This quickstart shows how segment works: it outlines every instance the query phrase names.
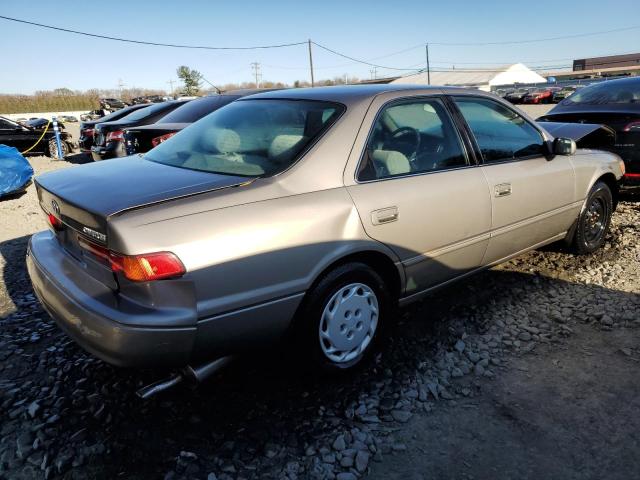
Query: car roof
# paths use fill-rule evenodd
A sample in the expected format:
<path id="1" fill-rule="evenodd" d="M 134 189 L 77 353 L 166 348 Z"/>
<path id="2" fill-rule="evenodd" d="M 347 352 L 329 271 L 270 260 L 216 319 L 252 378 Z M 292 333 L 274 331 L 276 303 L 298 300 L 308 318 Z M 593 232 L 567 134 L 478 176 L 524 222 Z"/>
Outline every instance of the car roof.
<path id="1" fill-rule="evenodd" d="M 249 99 L 284 99 L 307 100 L 318 100 L 342 103 L 349 103 L 375 97 L 380 94 L 388 92 L 429 93 L 439 93 L 443 91 L 452 93 L 470 90 L 462 87 L 430 86 L 424 85 L 397 84 L 367 84 L 363 85 L 348 85 L 304 88 L 295 88 L 255 94 L 240 100 Z"/>

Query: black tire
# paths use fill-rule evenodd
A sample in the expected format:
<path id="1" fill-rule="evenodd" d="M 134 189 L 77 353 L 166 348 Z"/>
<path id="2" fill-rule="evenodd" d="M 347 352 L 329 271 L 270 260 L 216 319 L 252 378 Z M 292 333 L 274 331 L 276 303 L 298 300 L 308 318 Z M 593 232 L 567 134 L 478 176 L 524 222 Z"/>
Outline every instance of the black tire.
<path id="1" fill-rule="evenodd" d="M 605 238 L 609 228 L 613 211 L 613 200 L 612 193 L 608 185 L 602 181 L 598 181 L 592 188 L 583 207 L 577 220 L 574 237 L 572 243 L 572 248 L 576 254 L 588 254 L 593 252 L 600 248 L 605 242 Z"/>
<path id="2" fill-rule="evenodd" d="M 58 158 L 57 144 L 55 138 L 51 138 L 48 143 L 47 154 L 50 157 L 56 159 Z M 64 158 L 69 154 L 69 147 L 65 141 L 61 141 L 61 147 Z"/>
<path id="3" fill-rule="evenodd" d="M 385 333 L 393 303 L 389 289 L 384 279 L 374 270 L 366 264 L 359 262 L 350 262 L 336 268 L 323 276 L 307 294 L 296 316 L 293 334 L 294 350 L 297 356 L 304 360 L 304 364 L 314 370 L 327 373 L 334 373 L 350 371 L 363 364 L 377 348 Z M 378 305 L 377 326 L 368 345 L 354 358 L 348 361 L 340 362 L 332 361 L 322 349 L 320 331 L 323 312 L 334 295 L 342 289 L 353 284 L 362 284 L 370 288 L 375 295 Z"/>

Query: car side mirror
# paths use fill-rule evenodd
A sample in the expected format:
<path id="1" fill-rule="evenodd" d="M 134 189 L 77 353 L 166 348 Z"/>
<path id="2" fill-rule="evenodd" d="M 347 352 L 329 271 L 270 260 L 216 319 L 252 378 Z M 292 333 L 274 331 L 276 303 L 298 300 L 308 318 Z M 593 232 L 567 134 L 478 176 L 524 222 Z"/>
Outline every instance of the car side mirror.
<path id="1" fill-rule="evenodd" d="M 569 138 L 564 138 L 556 138 L 553 143 L 553 153 L 557 155 L 571 155 L 575 154 L 577 147 L 575 141 Z"/>

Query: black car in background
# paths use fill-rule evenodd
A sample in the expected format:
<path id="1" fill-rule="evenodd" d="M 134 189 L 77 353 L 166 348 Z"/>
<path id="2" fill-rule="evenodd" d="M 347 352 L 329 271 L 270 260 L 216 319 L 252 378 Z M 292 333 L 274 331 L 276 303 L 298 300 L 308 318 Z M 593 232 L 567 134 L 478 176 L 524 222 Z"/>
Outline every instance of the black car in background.
<path id="1" fill-rule="evenodd" d="M 55 140 L 53 128 L 49 127 L 45 133 L 45 129 L 48 122 L 46 119 L 39 119 L 31 120 L 25 124 L 21 124 L 4 117 L 0 117 L 0 144 L 15 147 L 19 152 L 23 152 L 33 146 L 44 133 L 42 140 L 32 149 L 28 152 L 35 154 L 45 154 L 54 158 L 58 158 L 57 146 Z M 64 130 L 64 126 L 60 125 L 60 131 L 61 145 L 64 156 L 73 150 L 74 146 L 70 135 Z"/>
<path id="2" fill-rule="evenodd" d="M 582 88 L 563 100 L 546 114 L 537 120 L 541 121 L 575 123 L 587 123 L 604 124 L 614 129 L 616 133 L 616 139 L 612 151 L 620 156 L 625 163 L 626 173 L 623 179 L 624 185 L 631 186 L 640 186 L 640 76 L 615 80 L 605 81 Z"/>
<path id="3" fill-rule="evenodd" d="M 101 108 L 112 111 L 120 109 L 125 107 L 127 105 L 123 101 L 118 99 L 112 98 L 101 98 L 99 101 Z"/>
<path id="4" fill-rule="evenodd" d="M 84 121 L 80 123 L 80 130 L 79 146 L 82 152 L 90 152 L 93 140 L 95 125 L 99 123 L 113 121 L 120 119 L 136 110 L 147 107 L 147 104 L 141 104 L 139 105 L 134 105 L 123 108 L 100 118 L 93 120 Z"/>
<path id="5" fill-rule="evenodd" d="M 102 122 L 95 125 L 94 132 L 94 142 L 91 148 L 92 158 L 95 160 L 101 160 L 118 157 L 122 157 L 127 155 L 124 144 L 124 130 L 128 128 L 155 123 L 172 111 L 185 104 L 188 100 L 176 100 L 161 103 L 148 105 L 144 108 L 132 112 L 116 121 Z"/>
<path id="6" fill-rule="evenodd" d="M 567 98 L 575 92 L 579 88 L 583 88 L 580 86 L 574 86 L 571 85 L 562 87 L 560 90 L 553 92 L 553 102 L 558 103 L 563 100 Z"/>
<path id="7" fill-rule="evenodd" d="M 241 92 L 224 94 L 200 98 L 188 102 L 165 116 L 154 124 L 137 126 L 126 129 L 124 134 L 126 154 L 144 153 L 155 147 L 195 121 L 241 97 L 264 90 L 247 90 Z"/>
<path id="8" fill-rule="evenodd" d="M 534 89 L 528 88 L 530 89 L 524 88 L 518 88 L 506 94 L 503 98 L 513 104 L 519 104 L 523 103 L 525 96 Z"/>

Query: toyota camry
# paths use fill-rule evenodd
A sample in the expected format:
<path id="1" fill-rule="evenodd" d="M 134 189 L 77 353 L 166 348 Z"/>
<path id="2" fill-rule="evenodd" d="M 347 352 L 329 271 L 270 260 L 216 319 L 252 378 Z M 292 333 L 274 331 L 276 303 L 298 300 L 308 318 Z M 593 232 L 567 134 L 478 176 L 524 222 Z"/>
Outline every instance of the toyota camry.
<path id="1" fill-rule="evenodd" d="M 617 184 L 623 174 L 623 163 L 614 153 L 577 148 L 572 138 L 555 138 L 528 117 L 494 95 L 463 89 L 414 86 L 373 85 L 284 90 L 244 97 L 208 115 L 145 154 L 45 174 L 36 179 L 38 198 L 51 227 L 30 239 L 27 262 L 35 293 L 59 326 L 88 351 L 114 365 L 195 367 L 276 342 L 287 342 L 287 350 L 325 370 L 346 370 L 361 364 L 383 337 L 386 325 L 394 321 L 393 310 L 423 298 L 430 291 L 551 242 L 565 240 L 578 255 L 592 252 L 602 246 L 617 199 Z"/>

